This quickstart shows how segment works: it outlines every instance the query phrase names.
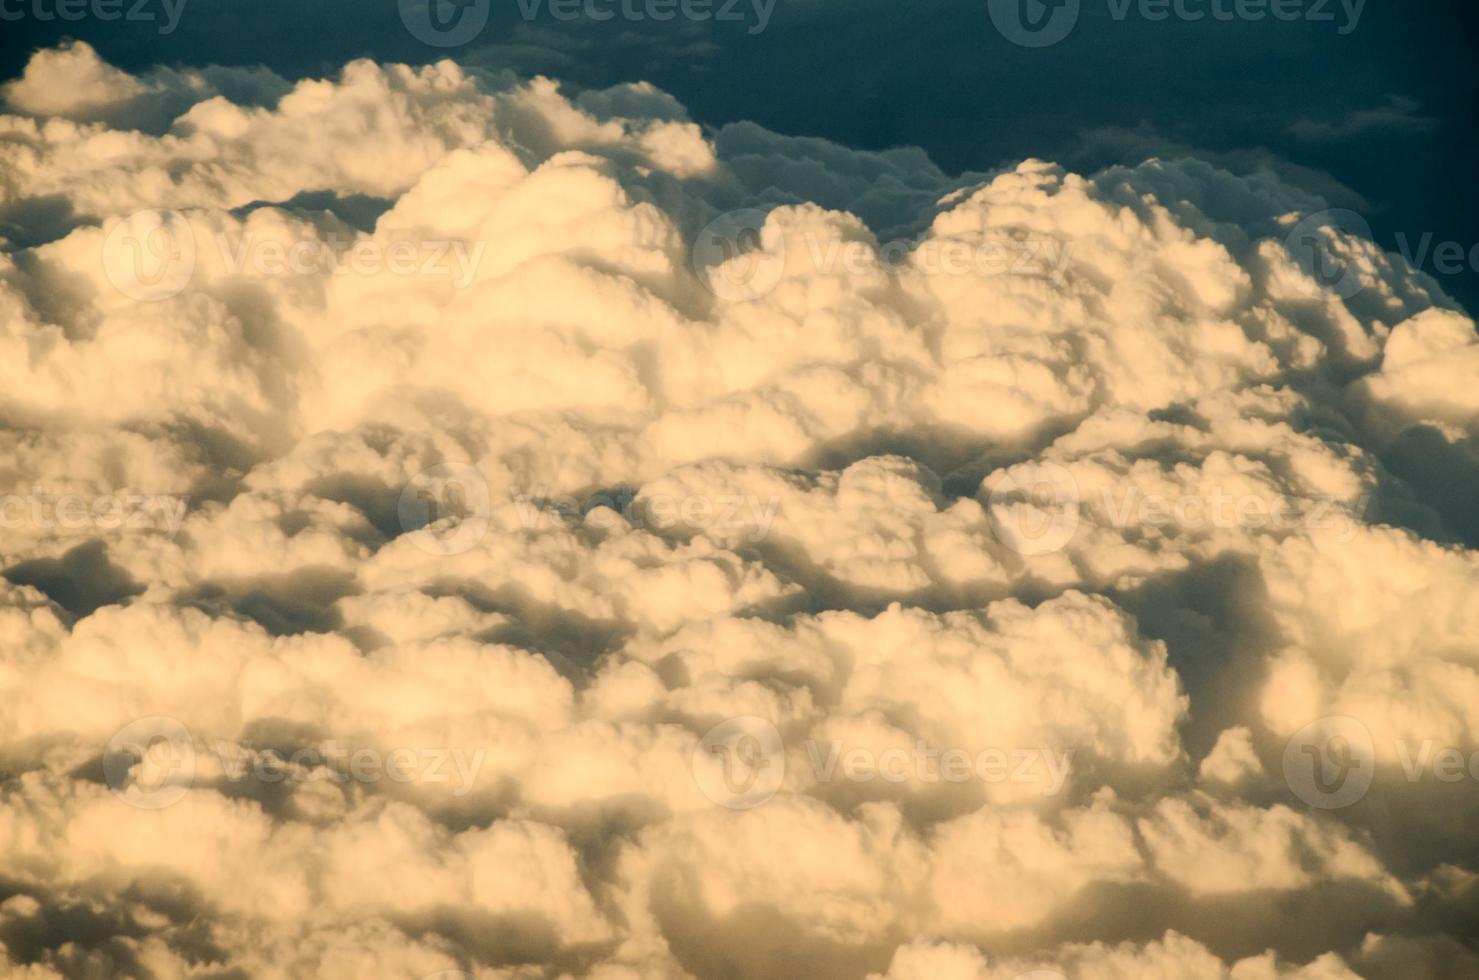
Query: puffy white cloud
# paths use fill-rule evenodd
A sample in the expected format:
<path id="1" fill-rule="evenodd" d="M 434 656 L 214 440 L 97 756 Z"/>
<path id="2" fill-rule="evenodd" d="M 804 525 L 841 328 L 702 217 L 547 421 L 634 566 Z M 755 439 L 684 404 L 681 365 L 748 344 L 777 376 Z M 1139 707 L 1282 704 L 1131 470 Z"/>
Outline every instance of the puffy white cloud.
<path id="1" fill-rule="evenodd" d="M 1380 371 L 1362 380 L 1355 388 L 1354 395 L 1374 403 L 1369 422 L 1391 437 L 1401 428 L 1419 423 L 1433 425 L 1456 439 L 1473 436 L 1479 413 L 1479 394 L 1465 380 L 1472 377 L 1479 358 L 1479 344 L 1472 321 L 1456 311 L 1431 308 L 1395 326 L 1384 349 Z"/>
<path id="2" fill-rule="evenodd" d="M 21 78 L 8 83 L 3 88 L 4 97 L 9 106 L 19 111 L 39 116 L 77 117 L 127 101 L 146 90 L 140 80 L 103 62 L 89 44 L 73 42 L 58 48 L 38 51 L 28 63 Z"/>

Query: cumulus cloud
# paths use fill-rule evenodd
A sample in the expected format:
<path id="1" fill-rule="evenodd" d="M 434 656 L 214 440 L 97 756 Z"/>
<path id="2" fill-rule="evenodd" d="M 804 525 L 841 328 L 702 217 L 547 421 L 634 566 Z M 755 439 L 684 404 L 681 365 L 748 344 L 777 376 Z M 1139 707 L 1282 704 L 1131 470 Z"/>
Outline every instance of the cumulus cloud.
<path id="1" fill-rule="evenodd" d="M 0 831 L 0 969 L 8 976 L 1073 978 L 1303 978 L 1461 976 L 1474 969 L 1473 753 L 1479 748 L 1479 592 L 1472 477 L 1479 472 L 1475 325 L 1426 276 L 1319 216 L 1331 203 L 1265 169 L 1238 174 L 1179 156 L 1083 174 L 1037 159 L 989 173 L 946 175 L 918 151 L 862 152 L 741 123 L 706 132 L 673 98 L 645 83 L 571 94 L 547 78 L 357 61 L 325 80 L 209 68 L 122 73 L 81 43 L 40 52 L 6 89 L 0 154 Z M 1306 228 L 1344 274 L 1339 289 L 1300 256 Z"/>

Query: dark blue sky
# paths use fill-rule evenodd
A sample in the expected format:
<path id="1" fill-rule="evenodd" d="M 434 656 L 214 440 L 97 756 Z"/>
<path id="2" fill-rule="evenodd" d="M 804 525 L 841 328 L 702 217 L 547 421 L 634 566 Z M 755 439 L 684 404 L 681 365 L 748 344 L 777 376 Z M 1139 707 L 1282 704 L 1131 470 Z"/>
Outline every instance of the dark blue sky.
<path id="1" fill-rule="evenodd" d="M 1339 0 L 1329 0 L 1330 21 L 1146 21 L 1135 6 L 1123 21 L 1110 12 L 1120 0 L 1084 0 L 1073 33 L 1056 45 L 1035 50 L 1010 43 L 993 25 L 985 0 L 776 0 L 772 18 L 757 34 L 750 0 L 739 0 L 747 20 L 703 23 L 558 20 L 546 5 L 532 21 L 523 19 L 518 0 L 496 0 L 489 23 L 470 44 L 430 49 L 408 33 L 392 0 L 187 0 L 177 31 L 164 37 L 150 22 L 41 22 L 31 13 L 6 24 L 0 75 L 16 75 L 31 50 L 71 35 L 91 42 L 109 61 L 134 71 L 155 64 L 264 64 L 290 77 L 331 73 L 353 56 L 421 63 L 450 55 L 464 62 L 544 73 L 583 86 L 646 79 L 673 93 L 705 124 L 750 119 L 784 133 L 820 136 L 863 148 L 918 144 L 947 170 L 985 169 L 1026 156 L 1048 157 L 1081 169 L 1161 154 L 1191 153 L 1242 166 L 1268 158 L 1319 171 L 1360 196 L 1340 201 L 1366 215 L 1381 245 L 1396 251 L 1399 238 L 1479 244 L 1479 195 L 1475 188 L 1479 88 L 1473 54 L 1479 47 L 1479 8 L 1452 0 L 1367 0 L 1353 31 L 1338 33 L 1349 19 Z M 1443 274 L 1428 262 L 1426 269 L 1472 310 L 1479 307 L 1479 273 Z M 50 10 L 56 0 L 4 0 L 9 11 Z M 1291 0 L 1312 11 L 1326 0 Z M 1189 0 L 1195 10 L 1214 0 Z"/>

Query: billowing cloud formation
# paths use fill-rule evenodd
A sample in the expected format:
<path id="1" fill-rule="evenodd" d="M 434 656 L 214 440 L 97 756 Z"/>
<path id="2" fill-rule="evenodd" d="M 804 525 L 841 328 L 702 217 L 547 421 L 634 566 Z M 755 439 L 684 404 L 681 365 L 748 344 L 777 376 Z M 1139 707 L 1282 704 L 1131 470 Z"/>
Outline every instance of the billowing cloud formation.
<path id="1" fill-rule="evenodd" d="M 743 124 L 708 133 L 647 84 L 568 96 L 549 80 L 353 62 L 335 79 L 297 82 L 215 69 L 122 73 L 79 44 L 36 54 L 0 115 L 0 520 L 0 967 L 10 976 L 1110 978 L 1408 978 L 1476 975 L 1474 848 L 1479 728 L 1476 328 L 1428 279 L 1321 216 L 1324 204 L 1262 170 L 1237 175 L 1186 159 L 1080 176 L 1044 161 L 951 179 L 915 152 L 864 153 Z"/>

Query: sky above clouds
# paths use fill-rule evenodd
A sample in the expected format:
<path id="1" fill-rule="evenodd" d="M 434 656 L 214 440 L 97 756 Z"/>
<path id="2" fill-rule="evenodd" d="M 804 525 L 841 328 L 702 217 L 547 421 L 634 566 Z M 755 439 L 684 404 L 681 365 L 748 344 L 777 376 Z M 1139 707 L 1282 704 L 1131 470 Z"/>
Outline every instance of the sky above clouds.
<path id="1" fill-rule="evenodd" d="M 983 4 L 777 3 L 722 24 L 528 20 L 502 7 L 469 43 L 433 51 L 389 7 L 238 8 L 192 0 L 175 25 L 20 20 L 0 96 L 0 976 L 39 978 L 855 978 L 859 980 L 1372 980 L 1479 976 L 1479 509 L 1479 352 L 1468 273 L 1443 273 L 1444 243 L 1473 247 L 1463 12 L 1331 5 L 1334 23 L 1150 22 L 1084 1 L 1072 34 L 1044 49 L 1011 44 Z"/>

